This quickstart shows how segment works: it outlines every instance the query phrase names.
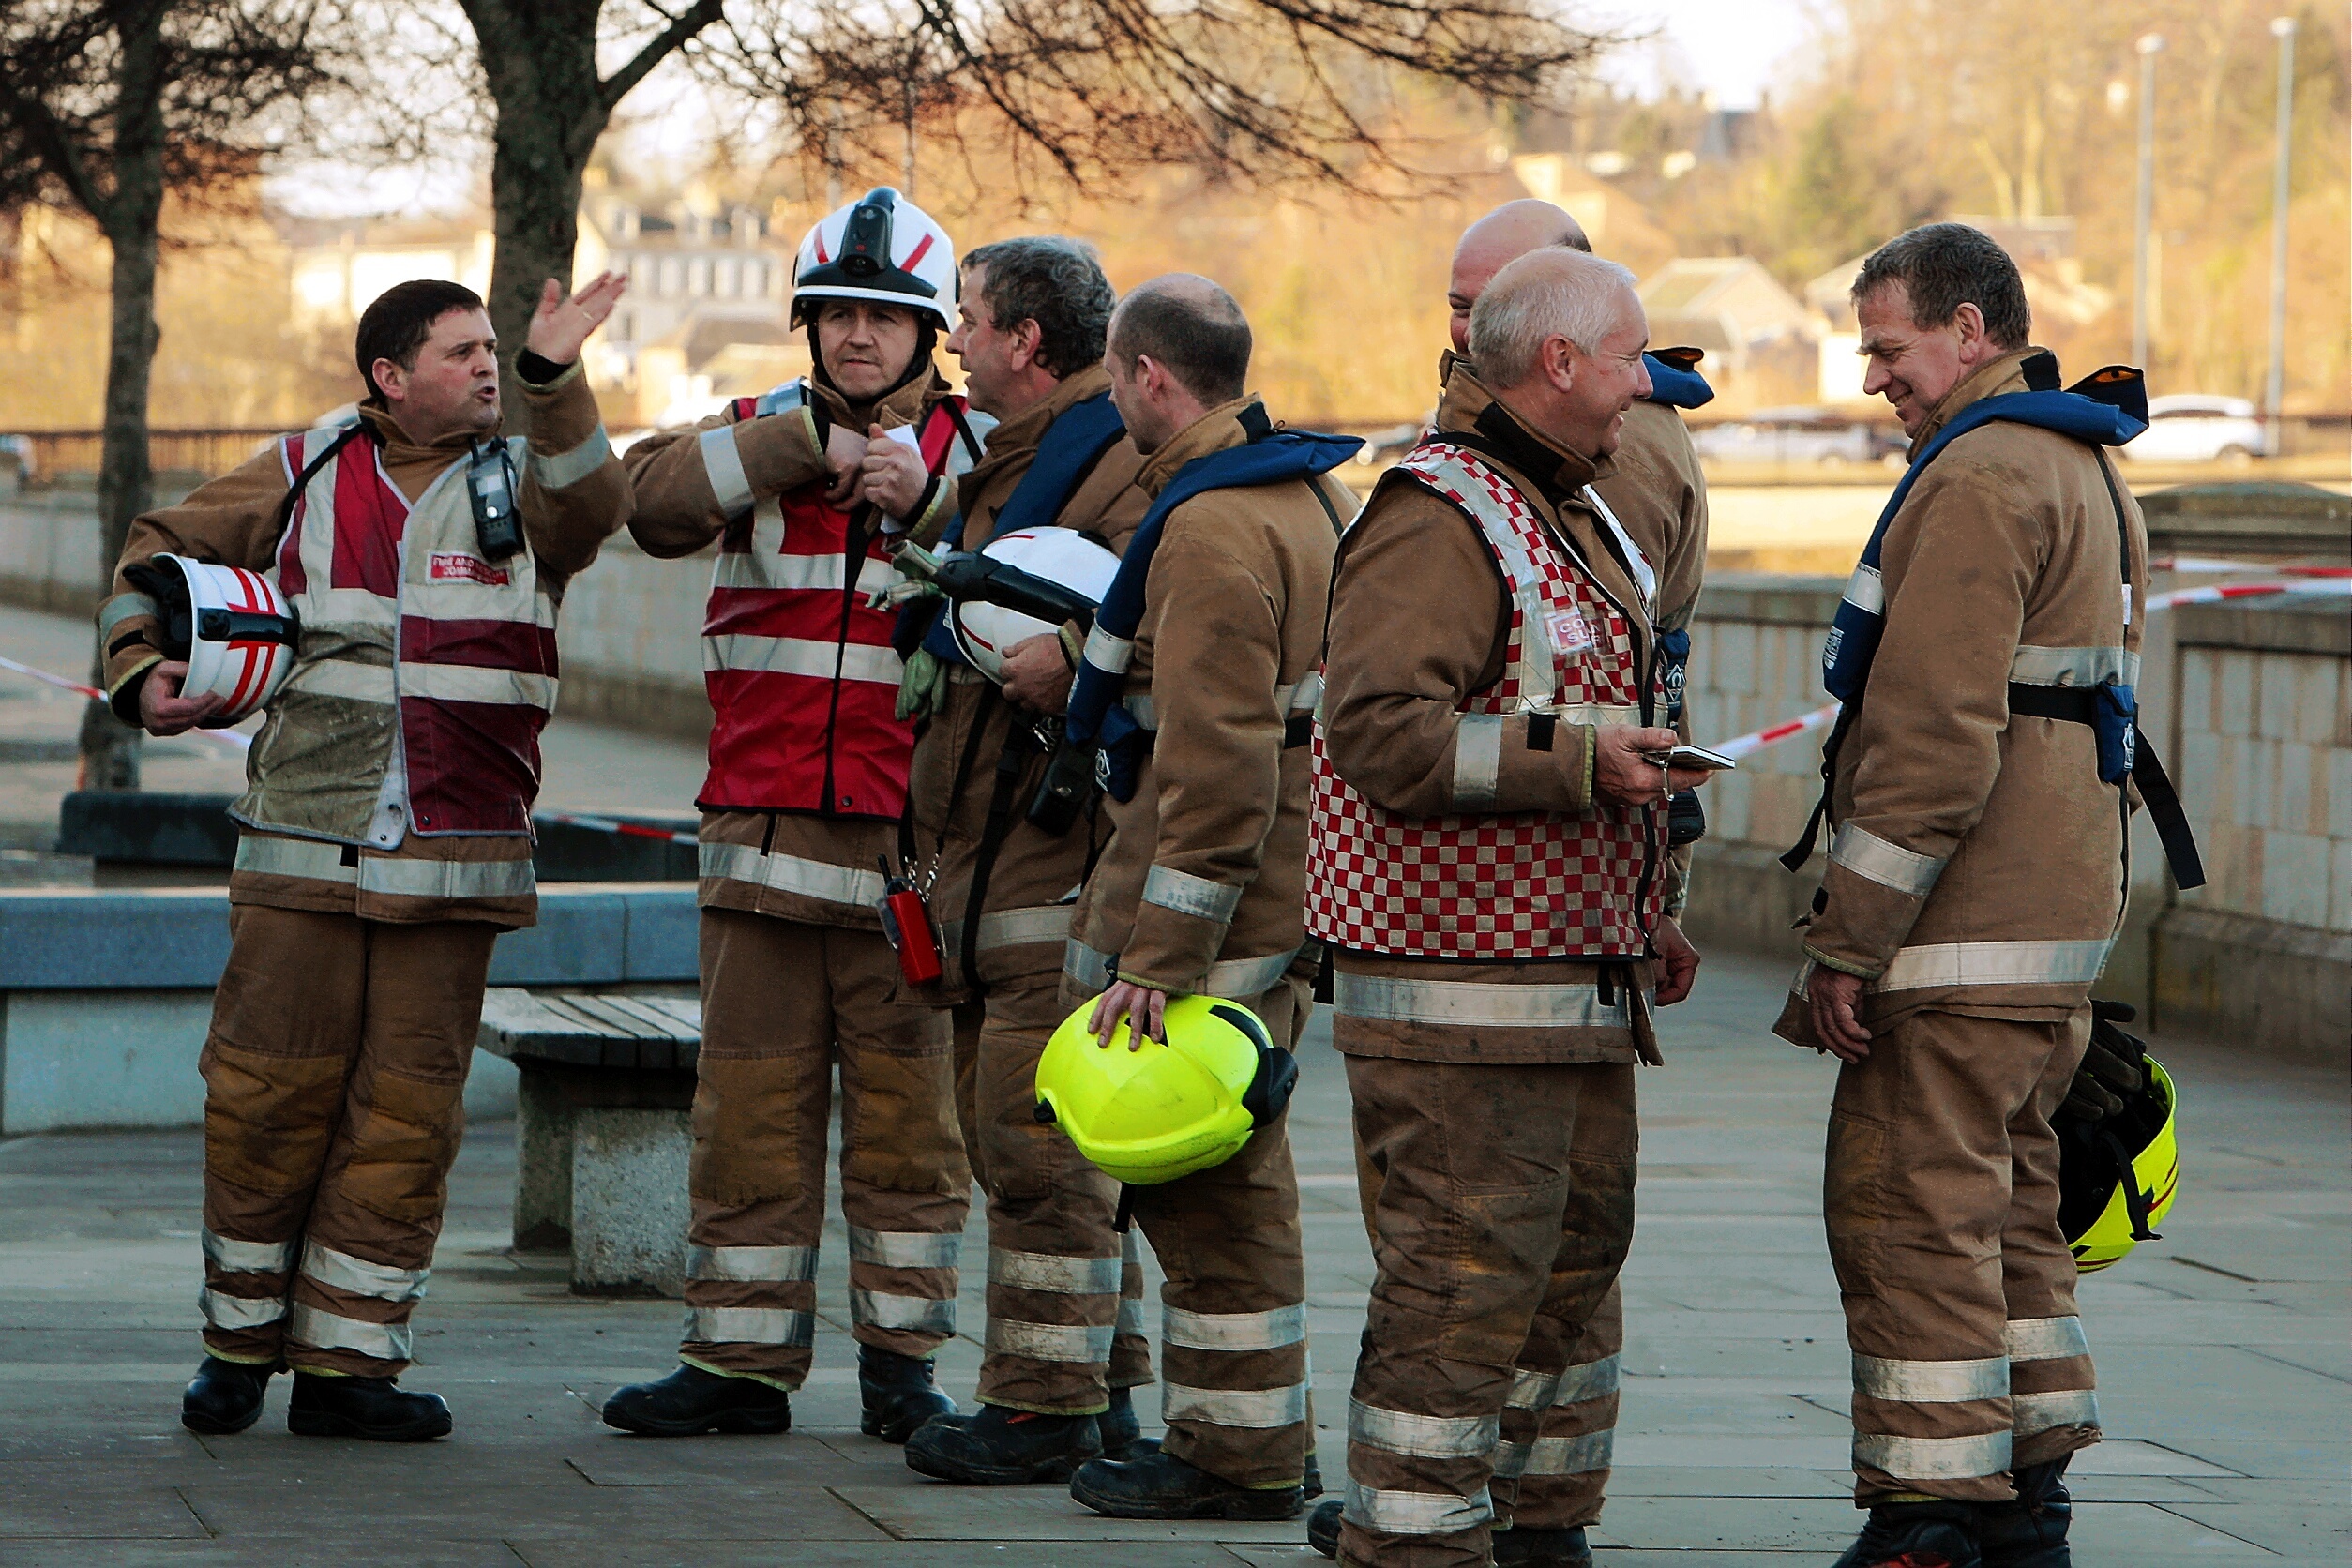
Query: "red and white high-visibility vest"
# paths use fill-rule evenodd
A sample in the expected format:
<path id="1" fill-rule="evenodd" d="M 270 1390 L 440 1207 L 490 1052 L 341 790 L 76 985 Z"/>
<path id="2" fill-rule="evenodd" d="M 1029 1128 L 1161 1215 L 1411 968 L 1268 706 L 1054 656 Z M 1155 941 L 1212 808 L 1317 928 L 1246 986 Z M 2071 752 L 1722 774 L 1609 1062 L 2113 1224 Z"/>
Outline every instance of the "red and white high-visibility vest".
<path id="1" fill-rule="evenodd" d="M 903 661 L 891 644 L 898 611 L 870 606 L 868 599 L 898 580 L 882 530 L 872 527 L 851 571 L 851 515 L 826 502 L 823 484 L 813 482 L 780 495 L 765 497 L 725 530 L 709 600 L 703 640 L 706 688 L 715 716 L 708 774 L 697 804 L 707 809 L 781 809 L 896 821 L 905 809 L 914 727 L 895 716 Z M 953 397 L 935 402 L 918 428 L 919 449 L 929 472 L 951 481 L 978 459 L 959 435 L 964 399 Z M 737 400 L 738 421 L 797 407 L 807 395 L 796 383 L 760 399 Z"/>
<path id="2" fill-rule="evenodd" d="M 1637 957 L 1664 912 L 1664 807 L 1597 805 L 1591 816 L 1480 811 L 1481 796 L 1491 803 L 1506 714 L 1550 712 L 1571 724 L 1642 724 L 1641 654 L 1631 621 L 1639 609 L 1619 604 L 1544 526 L 1536 511 L 1502 475 L 1468 449 L 1434 440 L 1410 453 L 1398 467 L 1464 513 L 1489 545 L 1508 587 L 1511 609 L 1504 673 L 1493 686 L 1461 700 L 1455 767 L 1456 812 L 1431 818 L 1401 817 L 1366 801 L 1330 765 L 1319 723 L 1314 744 L 1306 914 L 1310 934 L 1344 948 L 1401 957 L 1481 960 Z M 1652 674 L 1652 712 L 1662 711 L 1662 686 Z"/>
<path id="3" fill-rule="evenodd" d="M 408 830 L 430 836 L 528 834 L 540 775 L 538 736 L 554 704 L 558 674 L 554 608 L 528 548 L 496 564 L 481 557 L 462 457 L 444 470 L 412 506 L 384 471 L 379 444 L 365 432 L 344 442 L 294 497 L 270 575 L 301 621 L 296 664 L 252 750 L 252 784 L 234 813 L 250 825 L 354 842 L 395 841 Z M 352 428 L 337 424 L 282 439 L 279 453 L 290 484 Z M 527 442 L 514 437 L 507 447 L 519 475 L 527 463 Z"/>

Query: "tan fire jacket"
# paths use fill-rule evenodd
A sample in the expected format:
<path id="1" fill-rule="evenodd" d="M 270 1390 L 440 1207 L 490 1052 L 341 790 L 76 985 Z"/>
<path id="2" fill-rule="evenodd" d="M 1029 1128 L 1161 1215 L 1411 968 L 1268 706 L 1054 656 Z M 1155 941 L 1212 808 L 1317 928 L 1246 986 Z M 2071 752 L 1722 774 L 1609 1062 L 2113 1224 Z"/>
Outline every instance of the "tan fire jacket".
<path id="1" fill-rule="evenodd" d="M 1170 992 L 1254 997 L 1271 988 L 1304 947 L 1304 887 L 1310 751 L 1285 746 L 1285 722 L 1319 657 L 1337 530 L 1355 506 L 1344 485 L 1325 475 L 1322 479 L 1207 491 L 1183 504 L 1165 520 L 1124 687 L 1127 700 L 1145 699 L 1158 735 L 1131 800 L 1105 803 L 1115 831 L 1078 902 L 1064 974 L 1081 994 L 1104 988 L 1104 964 L 1115 956 L 1120 977 Z M 1254 397 L 1218 406 L 1150 457 L 1137 483 L 1153 496 L 1191 460 L 1246 441 L 1239 417 Z"/>
<path id="2" fill-rule="evenodd" d="M 1006 791 L 1013 822 L 996 853 L 978 911 L 970 897 L 977 853 L 999 787 L 998 766 L 1009 740 L 1029 722 L 978 671 L 960 664 L 952 668 L 945 701 L 917 738 L 911 784 L 921 863 L 937 867 L 930 900 L 946 964 L 939 1000 L 963 1001 L 972 985 L 1055 972 L 1063 963 L 1073 901 L 1093 853 L 1108 839 L 1109 821 L 1097 810 L 1057 838 L 1029 825 L 1024 816 L 1048 764 L 1042 750 L 1028 757 Z M 1108 390 L 1108 374 L 1097 364 L 1067 377 L 1041 402 L 1000 423 L 988 435 L 984 460 L 959 482 L 962 548 L 975 550 L 996 535 L 995 518 L 1031 467 L 1045 431 L 1065 410 Z M 1057 520 L 1061 526 L 1091 532 L 1120 551 L 1151 503 L 1134 482 L 1144 460 L 1123 437 L 1104 453 L 1073 493 Z M 971 935 L 976 975 L 961 972 L 967 923 L 976 916 L 980 923 Z"/>
<path id="3" fill-rule="evenodd" d="M 638 500 L 629 531 L 641 550 L 659 560 L 691 555 L 718 538 L 731 520 L 761 500 L 809 484 L 823 485 L 830 475 L 814 403 L 780 415 L 742 421 L 733 403 L 689 428 L 657 432 L 633 445 L 625 460 Z M 878 861 L 899 862 L 900 832 L 895 823 L 788 812 L 705 810 L 698 832 L 701 843 L 743 846 L 855 871 L 879 880 Z M 702 877 L 699 903 L 835 927 L 879 930 L 880 915 L 868 903 L 842 904 L 727 875 Z M 889 429 L 920 423 L 951 388 L 936 374 L 915 378 L 871 406 L 853 407 L 830 386 L 810 383 L 830 424 L 844 424 L 862 434 L 874 423 Z M 955 510 L 954 488 L 941 483 L 908 529 L 917 539 L 934 540 Z M 713 475 L 701 432 L 732 426 L 739 471 Z"/>
<path id="4" fill-rule="evenodd" d="M 348 876 L 331 878 L 235 869 L 229 882 L 230 900 L 400 923 L 467 919 L 512 928 L 533 924 L 537 904 L 527 871 L 532 844 L 520 836 L 423 837 L 411 833 L 396 850 L 346 846 L 342 857 Z M 603 542 L 628 520 L 631 502 L 626 477 L 610 451 L 580 478 L 554 490 L 542 481 L 546 473 L 569 471 L 604 438 L 598 407 L 577 363 L 542 386 L 522 382 L 531 459 L 524 466 L 519 507 L 537 568 L 559 601 L 565 581 L 592 564 Z M 258 571 L 274 569 L 282 530 L 279 510 L 289 489 L 278 441 L 236 469 L 202 486 L 178 504 L 136 518 L 116 568 L 112 606 L 134 591 L 122 571 L 159 553 L 173 553 Z M 469 449 L 461 435 L 425 447 L 412 443 L 381 407 L 368 403 L 359 412 L 383 437 L 383 470 L 412 503 Z M 149 669 L 161 661 L 152 615 L 135 614 L 107 624 L 106 686 L 117 715 L 136 724 L 138 697 Z M 527 870 L 512 875 L 469 873 L 460 868 L 520 862 Z M 248 831 L 245 843 L 303 842 Z M 468 892 L 468 887 L 502 884 L 526 891 Z"/>
<path id="5" fill-rule="evenodd" d="M 1456 812 L 1454 775 L 1460 702 L 1503 676 L 1512 614 L 1507 592 L 1488 545 L 1459 511 L 1419 485 L 1383 484 L 1341 543 L 1324 675 L 1324 746 L 1334 770 L 1365 798 L 1390 811 L 1420 818 Z M 1539 1063 L 1636 1060 L 1636 1039 L 1631 1021 L 1570 1022 L 1600 991 L 1602 966 L 1566 961 L 1455 963 L 1342 951 L 1334 1043 L 1349 1054 L 1457 1063 Z M 1620 604 L 1638 606 L 1637 586 L 1604 544 L 1602 522 L 1576 491 L 1613 472 L 1611 464 L 1565 450 L 1512 419 L 1516 461 L 1482 450 Z M 1546 751 L 1531 748 L 1527 716 L 1505 716 L 1494 794 L 1497 813 L 1545 811 L 1581 815 L 1592 809 L 1595 731 L 1591 725 L 1557 725 Z M 1559 997 L 1559 1007 L 1480 1006 L 1489 1021 L 1467 1024 L 1439 1020 L 1464 1012 L 1459 1005 L 1394 1006 L 1376 1028 L 1354 1028 L 1347 995 L 1350 976 L 1400 983 L 1384 990 L 1410 994 L 1421 987 L 1510 988 Z M 1439 434 L 1470 430 L 1494 400 L 1458 367 L 1438 411 Z M 1648 666 L 1654 636 L 1637 613 L 1630 619 L 1639 657 Z M 1635 989 L 1651 984 L 1643 962 L 1630 966 Z M 1551 469 L 1534 473 L 1539 452 Z"/>
<path id="6" fill-rule="evenodd" d="M 1831 800 L 1832 842 L 1822 909 L 1803 941 L 1808 959 L 1866 979 L 1865 1018 L 1877 1031 L 1923 1007 L 2040 1021 L 2058 1020 L 2085 1004 L 2121 922 L 2124 899 L 2124 791 L 2099 781 L 2093 731 L 2085 724 L 2010 713 L 2010 686 L 2135 685 L 2147 585 L 2145 526 L 2127 488 L 2114 480 L 2105 454 L 2056 431 L 1999 421 L 1961 435 L 1920 475 L 1880 547 L 1886 621 L 1860 714 L 1839 752 Z M 2026 389 L 2019 351 L 1982 366 L 1942 400 L 1919 443 L 1980 398 Z M 1799 1044 L 1814 1044 L 1804 1008 L 1794 998 L 1777 1031 Z"/>

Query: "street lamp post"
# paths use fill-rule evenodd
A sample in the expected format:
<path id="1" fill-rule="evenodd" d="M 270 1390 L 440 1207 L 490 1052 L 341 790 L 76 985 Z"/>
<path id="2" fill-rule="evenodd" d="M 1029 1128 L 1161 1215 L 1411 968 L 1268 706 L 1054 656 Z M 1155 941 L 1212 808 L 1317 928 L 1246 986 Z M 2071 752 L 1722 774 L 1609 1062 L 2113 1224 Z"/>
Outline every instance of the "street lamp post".
<path id="1" fill-rule="evenodd" d="M 2270 31 L 2279 41 L 2272 261 L 2270 283 L 2269 350 L 2265 402 L 2269 455 L 2277 456 L 2283 445 L 2282 415 L 2286 346 L 2285 334 L 2294 76 L 2293 64 L 2297 22 L 2292 16 L 2279 16 L 2270 23 Z"/>
<path id="2" fill-rule="evenodd" d="M 2166 47 L 2162 36 L 2152 32 L 2140 37 L 2134 45 L 2140 59 L 2137 189 L 2135 212 L 2134 270 L 2132 363 L 2144 370 L 2148 367 L 2149 345 L 2149 253 L 2153 199 L 2154 133 L 2153 101 L 2157 55 Z"/>

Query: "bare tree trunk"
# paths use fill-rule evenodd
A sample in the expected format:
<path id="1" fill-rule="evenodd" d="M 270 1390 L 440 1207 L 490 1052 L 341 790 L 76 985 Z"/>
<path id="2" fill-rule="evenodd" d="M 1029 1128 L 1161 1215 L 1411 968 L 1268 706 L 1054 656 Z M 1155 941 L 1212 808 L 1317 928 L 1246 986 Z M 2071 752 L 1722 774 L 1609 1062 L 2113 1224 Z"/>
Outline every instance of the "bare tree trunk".
<path id="1" fill-rule="evenodd" d="M 148 410 L 152 366 L 159 337 L 154 310 L 164 174 L 163 73 L 161 26 L 164 7 L 152 5 L 133 13 L 124 28 L 113 188 L 98 216 L 110 242 L 112 313 L 98 502 L 100 530 L 99 597 L 107 595 L 132 520 L 153 504 L 148 442 Z M 140 731 L 122 725 L 104 702 L 93 700 L 85 709 L 79 735 L 82 788 L 134 790 L 140 788 Z M 102 644 L 95 649 L 93 685 L 102 684 L 106 653 Z"/>

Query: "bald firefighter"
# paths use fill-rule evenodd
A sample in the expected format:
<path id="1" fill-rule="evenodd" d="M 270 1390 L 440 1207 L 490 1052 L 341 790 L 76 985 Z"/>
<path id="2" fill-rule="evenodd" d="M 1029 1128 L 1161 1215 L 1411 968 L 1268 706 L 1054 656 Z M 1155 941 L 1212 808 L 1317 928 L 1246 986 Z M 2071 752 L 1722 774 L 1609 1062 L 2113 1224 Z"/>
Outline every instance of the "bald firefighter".
<path id="1" fill-rule="evenodd" d="M 1309 1008 L 1301 897 L 1308 776 L 1305 740 L 1336 532 L 1353 499 L 1326 475 L 1358 448 L 1356 441 L 1276 429 L 1246 388 L 1250 328 L 1231 295 L 1205 279 L 1174 274 L 1138 287 L 1112 318 L 1107 361 L 1114 401 L 1144 462 L 1138 483 L 1153 498 L 1086 642 L 1066 720 L 1073 744 L 1098 747 L 1113 835 L 1078 901 L 1065 964 L 1064 1004 L 1097 998 L 1089 1021 L 1106 1049 L 1121 1018 L 1162 1041 L 1168 997 L 1229 997 L 1251 1010 L 1277 1048 L 1295 1044 Z M 1168 1435 L 1161 1450 L 1129 1461 L 1095 1459 L 1077 1470 L 1071 1495 L 1096 1512 L 1126 1518 L 1285 1519 L 1299 1512 L 1312 1436 L 1298 1195 L 1284 1117 L 1270 1113 L 1230 1159 L 1165 1184 L 1129 1188 L 1131 1208 L 1165 1270 L 1161 1383 Z"/>
<path id="2" fill-rule="evenodd" d="M 894 1442 L 955 1404 L 935 1388 L 931 1354 L 954 1333 L 959 1244 L 971 1186 L 956 1110 L 949 1019 L 925 1004 L 885 935 L 878 905 L 903 853 L 912 727 L 895 714 L 902 671 L 883 595 L 899 580 L 891 560 L 901 540 L 936 538 L 955 513 L 956 478 L 977 460 L 988 421 L 969 415 L 934 367 L 936 334 L 952 325 L 957 280 L 951 240 L 925 213 L 883 187 L 822 219 L 803 240 L 795 264 L 792 319 L 807 326 L 815 374 L 631 448 L 628 459 L 641 506 L 631 533 L 649 555 L 679 558 L 718 542 L 702 643 L 714 722 L 700 834 L 702 1035 L 695 1099 L 686 1330 L 678 1368 L 665 1379 L 618 1389 L 602 1410 L 608 1425 L 648 1435 L 782 1432 L 811 1364 L 834 1073 L 841 1078 L 842 1202 L 849 1236 L 850 1308 L 866 1432 Z"/>
<path id="3" fill-rule="evenodd" d="M 1841 1568 L 1945 1560 L 1959 1568 L 2064 1568 L 2071 1503 L 2062 1477 L 2070 1456 L 2101 1438 L 2092 1364 L 2075 1297 L 2076 1266 L 2059 1225 L 2059 1146 L 2050 1123 L 2087 1050 L 2091 995 L 2123 916 L 2129 783 L 2148 804 L 2181 886 L 2202 882 L 2177 801 L 2132 719 L 2148 579 L 2141 513 L 2104 452 L 2146 428 L 2138 372 L 2113 369 L 2062 392 L 2054 356 L 2031 346 L 2028 301 L 2014 262 L 1985 234 L 1950 222 L 1909 231 L 1865 260 L 1852 288 L 1870 391 L 1887 397 L 1912 440 L 1912 460 L 1847 588 L 1824 653 L 1825 685 L 1845 705 L 1827 749 L 1829 859 L 1803 942 L 1806 961 L 1776 1033 L 1841 1059 L 1825 1153 L 1824 1213 L 1852 1349 L 1855 1499 L 1870 1516 Z M 1821 821 L 1786 860 L 1802 866 Z"/>
<path id="4" fill-rule="evenodd" d="M 611 311 L 626 282 L 602 275 L 571 298 L 550 279 L 516 365 L 527 436 L 503 441 L 497 343 L 479 296 L 455 281 L 399 283 L 363 311 L 354 354 L 367 393 L 351 415 L 274 442 L 238 469 L 134 521 L 99 619 L 113 711 L 155 735 L 177 734 L 214 716 L 225 695 L 185 692 L 188 663 L 169 657 L 155 563 L 167 553 L 244 569 L 270 580 L 300 622 L 293 669 L 248 757 L 249 788 L 231 808 L 241 834 L 229 885 L 232 945 L 199 1066 L 205 1081 L 204 1364 L 184 1395 L 183 1424 L 201 1433 L 238 1433 L 254 1424 L 273 1371 L 294 1372 L 289 1426 L 294 1432 L 406 1442 L 448 1434 L 452 1414 L 439 1395 L 398 1388 L 440 1229 L 494 938 L 536 919 L 530 815 L 541 777 L 537 737 L 554 703 L 556 599 L 630 515 L 630 494 L 577 360 L 584 339 Z"/>
<path id="5" fill-rule="evenodd" d="M 1628 410 L 1648 387 L 1643 315 L 1623 268 L 1556 247 L 1506 264 L 1484 290 L 1470 318 L 1479 382 L 1453 378 L 1433 435 L 1385 478 L 1343 543 L 1333 606 L 1307 887 L 1309 931 L 1335 950 L 1334 1044 L 1348 1061 L 1379 1269 L 1349 1411 L 1349 1482 L 1330 1550 L 1355 1565 L 1585 1564 L 1613 1418 L 1614 1362 L 1583 1351 L 1631 1242 L 1636 1144 L 1634 1063 L 1657 1059 L 1649 1009 L 1688 994 L 1698 960 L 1666 912 L 1667 797 L 1702 776 L 1666 769 L 1665 686 L 1636 558 L 1595 496 Z"/>
<path id="6" fill-rule="evenodd" d="M 937 864 L 934 887 L 947 975 L 942 998 L 980 1000 L 971 1142 L 989 1218 L 988 1318 L 975 1417 L 939 1417 L 908 1441 L 909 1466 L 930 1476 L 976 1485 L 1063 1480 L 1099 1454 L 1130 1458 L 1138 1434 L 1129 1389 L 1151 1380 L 1149 1343 L 1141 1328 L 1142 1269 L 1113 1227 L 1119 1187 L 1033 1113 L 1037 1060 L 1062 1018 L 1061 970 L 1077 891 L 1111 830 L 1098 802 L 1068 814 L 1036 809 L 1068 695 L 1078 642 L 1048 625 L 972 606 L 961 611 L 976 642 L 937 626 L 909 667 L 929 717 L 916 746 L 913 781 L 916 841 Z M 1115 295 L 1091 248 L 1059 236 L 1025 236 L 983 247 L 965 255 L 958 324 L 947 346 L 962 359 L 972 406 L 997 419 L 981 463 L 959 484 L 961 550 L 1006 549 L 1020 535 L 1051 540 L 1110 567 L 1150 503 L 1134 482 L 1143 462 L 1112 402 L 1103 354 Z"/>

